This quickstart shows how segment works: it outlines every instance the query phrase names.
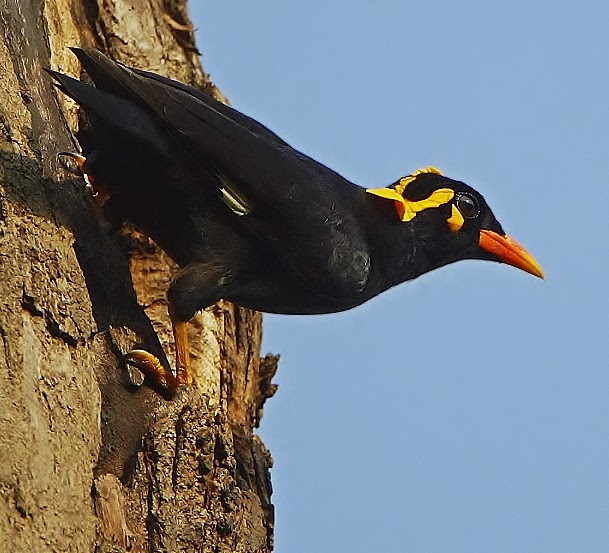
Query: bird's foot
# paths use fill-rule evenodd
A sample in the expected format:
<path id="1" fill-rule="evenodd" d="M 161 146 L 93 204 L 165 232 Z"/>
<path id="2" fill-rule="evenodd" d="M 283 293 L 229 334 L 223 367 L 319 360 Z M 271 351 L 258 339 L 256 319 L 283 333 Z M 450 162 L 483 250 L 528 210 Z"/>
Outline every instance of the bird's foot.
<path id="1" fill-rule="evenodd" d="M 172 397 L 179 386 L 184 385 L 188 386 L 192 384 L 192 378 L 190 366 L 189 345 L 187 331 L 187 323 L 171 316 L 176 352 L 176 374 L 162 364 L 157 357 L 147 351 L 138 349 L 132 350 L 125 354 L 123 358 L 123 363 L 136 367 L 148 377 L 153 387 L 167 397 Z"/>
<path id="2" fill-rule="evenodd" d="M 96 181 L 93 175 L 88 172 L 86 163 L 87 161 L 86 157 L 74 152 L 60 152 L 57 155 L 65 169 L 74 174 L 81 174 L 85 180 L 86 186 L 92 193 L 92 195 L 96 203 L 101 207 L 105 204 L 110 197 L 110 192 L 108 188 Z M 76 165 L 76 170 L 63 159 L 64 158 L 70 158 Z"/>
<path id="3" fill-rule="evenodd" d="M 164 367 L 156 356 L 144 350 L 135 349 L 130 351 L 123 356 L 123 363 L 127 365 L 132 365 L 144 373 L 151 381 L 153 388 L 158 388 L 172 395 L 179 386 L 184 383 L 178 374 L 176 377 L 168 368 Z"/>

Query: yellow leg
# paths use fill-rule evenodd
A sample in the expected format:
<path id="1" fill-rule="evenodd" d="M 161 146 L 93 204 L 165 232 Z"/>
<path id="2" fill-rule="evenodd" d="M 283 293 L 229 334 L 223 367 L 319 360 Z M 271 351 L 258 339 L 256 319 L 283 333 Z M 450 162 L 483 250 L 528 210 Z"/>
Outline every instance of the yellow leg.
<path id="1" fill-rule="evenodd" d="M 189 342 L 187 330 L 187 322 L 180 320 L 174 315 L 170 308 L 170 314 L 172 325 L 176 355 L 176 375 L 179 384 L 192 385 L 192 376 L 190 368 L 190 361 Z"/>

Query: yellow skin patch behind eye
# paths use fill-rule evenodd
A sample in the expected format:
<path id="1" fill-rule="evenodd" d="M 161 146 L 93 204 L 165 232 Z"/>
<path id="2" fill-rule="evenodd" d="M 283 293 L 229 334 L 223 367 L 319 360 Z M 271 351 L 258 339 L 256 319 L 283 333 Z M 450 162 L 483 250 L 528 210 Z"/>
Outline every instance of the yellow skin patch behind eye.
<path id="1" fill-rule="evenodd" d="M 451 231 L 455 233 L 460 231 L 464 223 L 464 219 L 457 207 L 454 205 L 452 205 L 452 212 L 451 216 L 447 221 L 449 227 Z"/>
<path id="2" fill-rule="evenodd" d="M 419 212 L 429 208 L 436 208 L 451 201 L 455 194 L 453 190 L 446 188 L 439 189 L 433 192 L 428 198 L 417 201 L 412 201 L 404 198 L 403 193 L 407 186 L 416 179 L 418 175 L 429 173 L 441 175 L 441 171 L 433 166 L 420 169 L 408 176 L 402 178 L 394 188 L 389 188 L 367 189 L 366 192 L 394 201 L 398 215 L 402 222 L 407 222 L 412 220 Z M 454 218 L 454 208 L 453 214 L 449 220 Z"/>

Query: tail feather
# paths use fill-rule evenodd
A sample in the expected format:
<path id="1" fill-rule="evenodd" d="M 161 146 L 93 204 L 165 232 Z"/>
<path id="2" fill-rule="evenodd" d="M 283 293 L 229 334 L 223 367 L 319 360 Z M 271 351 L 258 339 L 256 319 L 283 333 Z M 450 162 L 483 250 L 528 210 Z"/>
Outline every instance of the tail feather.
<path id="1" fill-rule="evenodd" d="M 96 86 L 112 94 L 125 98 L 130 98 L 130 87 L 127 85 L 136 77 L 133 71 L 118 62 L 114 61 L 99 51 L 94 49 L 86 49 L 75 47 L 69 48 L 76 56 L 85 70 L 87 74 Z"/>
<path id="2" fill-rule="evenodd" d="M 148 113 L 129 100 L 119 97 L 66 75 L 49 69 L 45 69 L 55 80 L 55 86 L 83 107 L 86 112 L 92 119 L 102 123 L 106 127 L 125 133 L 132 138 L 148 144 L 161 153 L 166 153 L 167 148 L 166 141 L 160 136 L 158 127 Z"/>

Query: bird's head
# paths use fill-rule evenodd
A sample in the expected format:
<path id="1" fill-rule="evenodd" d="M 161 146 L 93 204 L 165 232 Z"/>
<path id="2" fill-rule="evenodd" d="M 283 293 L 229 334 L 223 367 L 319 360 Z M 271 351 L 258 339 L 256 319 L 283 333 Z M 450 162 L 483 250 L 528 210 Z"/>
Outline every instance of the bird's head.
<path id="1" fill-rule="evenodd" d="M 484 259 L 508 264 L 543 279 L 543 271 L 531 254 L 505 233 L 481 194 L 466 184 L 443 176 L 439 170 L 433 167 L 427 167 L 401 179 L 387 188 L 367 189 L 368 193 L 393 201 L 400 221 L 412 225 L 417 240 L 423 247 L 431 265 L 427 270 L 463 259 Z"/>

